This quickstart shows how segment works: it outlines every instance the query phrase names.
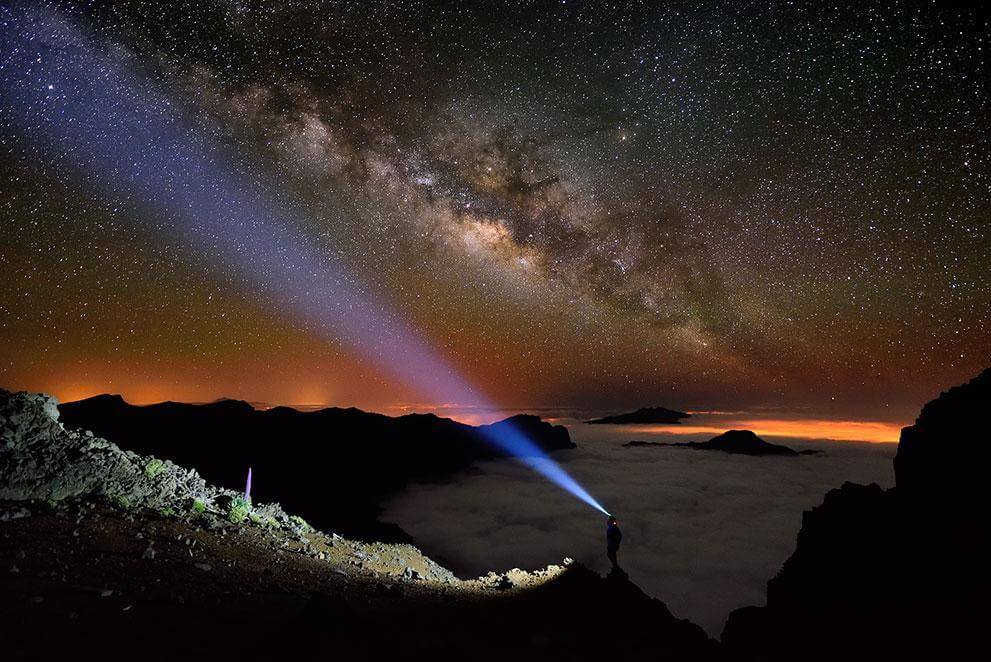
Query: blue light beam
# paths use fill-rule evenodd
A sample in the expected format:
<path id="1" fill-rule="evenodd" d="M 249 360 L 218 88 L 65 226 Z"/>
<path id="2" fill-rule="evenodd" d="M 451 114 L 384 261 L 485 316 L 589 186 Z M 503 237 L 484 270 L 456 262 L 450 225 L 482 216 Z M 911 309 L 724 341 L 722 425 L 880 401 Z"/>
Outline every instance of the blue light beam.
<path id="1" fill-rule="evenodd" d="M 205 263 L 223 267 L 246 287 L 326 338 L 344 343 L 403 382 L 441 402 L 456 402 L 491 408 L 491 404 L 418 332 L 363 286 L 312 237 L 301 221 L 307 217 L 285 195 L 263 194 L 263 172 L 231 154 L 192 123 L 168 96 L 128 70 L 127 54 L 105 52 L 61 16 L 48 10 L 0 9 L 3 34 L 0 44 L 0 118 L 37 154 L 69 168 L 83 182 L 127 203 L 159 234 L 164 234 Z M 604 507 L 518 428 L 508 425 L 481 428 L 481 434 L 490 443 L 605 515 Z"/>

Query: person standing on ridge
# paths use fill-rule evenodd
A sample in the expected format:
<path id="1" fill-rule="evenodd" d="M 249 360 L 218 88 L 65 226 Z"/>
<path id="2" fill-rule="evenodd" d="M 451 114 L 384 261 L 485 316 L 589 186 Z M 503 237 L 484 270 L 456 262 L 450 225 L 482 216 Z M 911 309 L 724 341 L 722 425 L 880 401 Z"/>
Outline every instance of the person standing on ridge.
<path id="1" fill-rule="evenodd" d="M 607 521 L 606 535 L 607 547 L 607 556 L 612 564 L 613 569 L 618 569 L 617 553 L 622 539 L 622 533 L 619 528 L 617 520 L 614 516 L 610 515 Z"/>

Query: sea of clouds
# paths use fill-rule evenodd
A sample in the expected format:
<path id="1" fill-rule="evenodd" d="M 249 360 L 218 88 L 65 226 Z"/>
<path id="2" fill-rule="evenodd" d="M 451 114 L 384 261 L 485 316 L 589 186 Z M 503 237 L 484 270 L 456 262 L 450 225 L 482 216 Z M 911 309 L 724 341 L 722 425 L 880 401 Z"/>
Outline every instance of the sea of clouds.
<path id="1" fill-rule="evenodd" d="M 645 592 L 664 601 L 676 616 L 689 618 L 717 637 L 731 609 L 764 602 L 765 585 L 793 550 L 803 511 L 821 503 L 824 493 L 846 481 L 893 485 L 892 463 L 896 445 L 771 438 L 794 448 L 824 450 L 822 455 L 791 457 L 751 457 L 673 447 L 622 447 L 622 442 L 644 436 L 624 432 L 620 426 L 586 426 L 577 424 L 568 426 L 579 448 L 555 453 L 554 457 L 619 519 L 624 536 L 619 563 Z M 604 517 L 512 460 L 478 463 L 444 483 L 412 486 L 389 503 L 382 519 L 401 525 L 429 555 L 452 566 L 463 577 L 516 567 L 535 569 L 569 556 L 600 572 L 608 571 L 604 538 Z M 673 441 L 697 440 L 683 435 Z"/>

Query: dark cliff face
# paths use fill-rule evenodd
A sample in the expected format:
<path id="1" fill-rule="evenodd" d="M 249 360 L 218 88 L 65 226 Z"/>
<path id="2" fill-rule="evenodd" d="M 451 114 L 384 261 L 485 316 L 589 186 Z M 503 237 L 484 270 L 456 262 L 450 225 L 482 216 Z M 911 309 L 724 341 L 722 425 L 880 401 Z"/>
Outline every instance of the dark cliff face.
<path id="1" fill-rule="evenodd" d="M 246 402 L 227 400 L 201 405 L 168 402 L 146 406 L 132 406 L 118 396 L 99 396 L 87 400 L 60 405 L 61 420 L 67 427 L 87 429 L 127 449 L 173 459 L 176 463 L 197 468 L 208 481 L 232 488 L 243 488 L 248 467 L 253 469 L 253 494 L 262 501 L 278 501 L 319 528 L 367 539 L 405 541 L 409 538 L 397 527 L 378 522 L 381 501 L 411 481 L 438 480 L 478 460 L 502 456 L 499 450 L 485 441 L 477 428 L 435 416 L 414 414 L 395 418 L 354 409 L 330 408 L 306 413 L 284 407 L 258 411 Z M 540 447 L 549 451 L 574 447 L 565 428 L 551 425 L 534 416 L 519 416 L 489 426 L 497 430 L 502 426 L 513 425 Z"/>
<path id="2" fill-rule="evenodd" d="M 991 373 L 989 369 L 967 384 L 951 389 L 925 406 L 916 424 L 903 430 L 896 463 L 896 487 L 886 491 L 877 486 L 847 484 L 828 493 L 821 505 L 805 513 L 795 552 L 768 585 L 766 608 L 748 607 L 731 613 L 721 640 L 736 656 L 746 659 L 919 659 L 924 656 L 970 655 L 987 645 L 986 632 L 991 623 L 988 527 L 988 493 L 985 486 L 989 448 L 987 414 L 991 396 Z"/>
<path id="3" fill-rule="evenodd" d="M 479 427 L 478 431 L 487 430 L 498 436 L 501 429 L 511 426 L 518 432 L 523 434 L 526 438 L 532 440 L 542 449 L 546 451 L 567 449 L 577 447 L 571 442 L 567 427 L 552 425 L 533 415 L 520 414 L 495 423 Z"/>
<path id="4" fill-rule="evenodd" d="M 924 406 L 914 425 L 903 429 L 894 465 L 897 486 L 903 497 L 931 503 L 958 502 L 958 509 L 981 503 L 991 463 L 991 369 L 987 369 L 970 382 L 950 389 Z"/>

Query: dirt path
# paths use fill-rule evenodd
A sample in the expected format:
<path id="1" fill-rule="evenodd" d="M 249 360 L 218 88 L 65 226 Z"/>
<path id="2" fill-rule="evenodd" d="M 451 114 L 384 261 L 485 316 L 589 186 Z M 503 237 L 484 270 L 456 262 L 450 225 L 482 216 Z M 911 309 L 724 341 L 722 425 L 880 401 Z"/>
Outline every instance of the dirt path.
<path id="1" fill-rule="evenodd" d="M 56 655 L 81 654 L 86 659 L 193 659 L 323 654 L 429 656 L 434 659 L 504 659 L 526 649 L 546 659 L 586 659 L 586 654 L 628 647 L 643 651 L 662 641 L 694 659 L 708 659 L 717 649 L 695 625 L 673 619 L 662 604 L 647 597 L 626 580 L 606 581 L 581 568 L 557 569 L 537 575 L 518 572 L 461 582 L 408 545 L 361 544 L 317 533 L 302 536 L 250 526 L 229 526 L 215 530 L 145 512 L 122 512 L 109 507 L 75 503 L 57 508 L 0 502 L 0 549 L 0 622 L 4 623 L 4 649 L 11 659 L 53 659 Z M 619 644 L 610 640 L 608 629 L 622 637 Z"/>

